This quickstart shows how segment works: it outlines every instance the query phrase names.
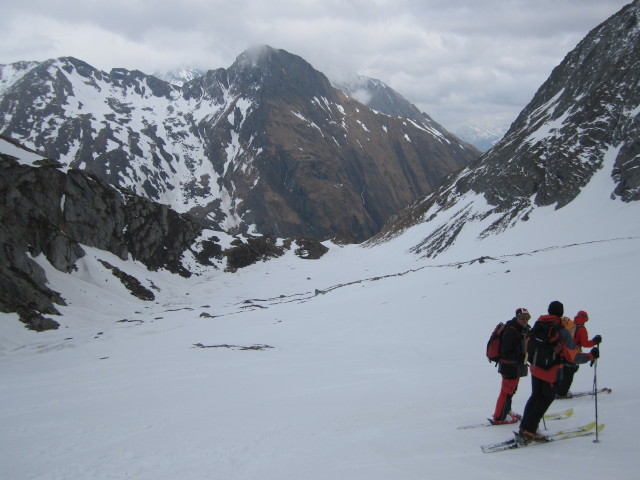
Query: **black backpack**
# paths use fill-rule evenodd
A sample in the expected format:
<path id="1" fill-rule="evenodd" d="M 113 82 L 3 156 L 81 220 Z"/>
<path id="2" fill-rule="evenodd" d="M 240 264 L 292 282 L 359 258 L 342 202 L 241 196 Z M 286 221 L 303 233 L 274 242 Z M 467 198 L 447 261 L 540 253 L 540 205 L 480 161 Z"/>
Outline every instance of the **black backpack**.
<path id="1" fill-rule="evenodd" d="M 532 365 L 547 370 L 562 362 L 561 350 L 562 352 L 562 343 L 560 333 L 562 327 L 553 322 L 543 322 L 537 321 L 529 332 L 527 339 L 527 348 L 528 362 Z"/>

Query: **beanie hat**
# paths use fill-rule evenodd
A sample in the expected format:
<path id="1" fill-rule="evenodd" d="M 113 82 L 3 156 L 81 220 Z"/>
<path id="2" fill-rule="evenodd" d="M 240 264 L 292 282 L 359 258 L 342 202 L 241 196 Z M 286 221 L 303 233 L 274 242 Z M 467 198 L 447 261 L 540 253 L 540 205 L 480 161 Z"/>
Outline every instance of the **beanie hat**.
<path id="1" fill-rule="evenodd" d="M 588 315 L 586 311 L 580 310 L 577 314 L 574 319 L 575 323 L 581 325 L 588 321 L 589 319 Z"/>
<path id="2" fill-rule="evenodd" d="M 531 317 L 527 309 L 525 308 L 519 308 L 515 310 L 516 317 L 524 316 L 522 317 L 524 317 L 528 319 L 532 318 Z"/>
<path id="3" fill-rule="evenodd" d="M 562 303 L 556 300 L 557 301 L 554 301 L 549 304 L 548 311 L 549 315 L 553 315 L 555 316 L 562 317 L 564 312 L 564 308 Z"/>

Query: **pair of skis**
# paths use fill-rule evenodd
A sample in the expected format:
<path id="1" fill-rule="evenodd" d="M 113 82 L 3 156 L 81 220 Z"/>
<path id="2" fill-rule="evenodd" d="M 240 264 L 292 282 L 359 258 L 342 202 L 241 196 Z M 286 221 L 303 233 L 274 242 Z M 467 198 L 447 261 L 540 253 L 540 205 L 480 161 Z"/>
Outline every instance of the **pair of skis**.
<path id="1" fill-rule="evenodd" d="M 573 415 L 573 407 L 568 409 L 560 412 L 550 413 L 545 415 L 544 418 L 546 420 L 560 420 L 568 418 Z M 464 425 L 457 428 L 459 429 L 469 429 L 483 427 L 496 426 L 490 418 L 487 422 L 472 424 Z"/>
<path id="2" fill-rule="evenodd" d="M 601 393 L 605 393 L 609 394 L 613 391 L 609 388 L 600 388 L 595 392 L 591 390 L 587 391 L 572 393 L 571 396 L 563 397 L 556 397 L 557 400 L 560 400 L 576 398 L 587 396 L 592 396 L 596 393 L 601 394 Z"/>
<path id="3" fill-rule="evenodd" d="M 514 432 L 514 438 L 506 441 L 481 446 L 483 453 L 492 453 L 501 451 L 547 444 L 555 441 L 559 441 L 579 437 L 596 435 L 604 429 L 605 425 L 595 421 L 579 427 L 561 430 L 545 436 L 545 440 L 540 442 L 527 442 L 521 437 L 519 433 Z M 595 395 L 599 393 L 605 393 L 609 394 L 613 391 L 609 388 L 603 388 L 592 391 L 580 392 L 573 394 L 570 398 L 575 398 L 584 396 Z M 566 418 L 574 413 L 572 408 L 563 413 L 571 412 L 569 415 L 553 417 L 553 414 L 545 415 L 544 419 L 550 419 L 549 416 L 556 419 Z"/>
<path id="4" fill-rule="evenodd" d="M 544 416 L 544 420 L 560 420 L 568 418 L 573 415 L 573 407 L 560 412 L 550 413 Z M 573 393 L 571 397 L 560 397 L 563 399 L 569 399 L 587 396 L 592 396 L 596 393 L 600 394 L 605 393 L 609 394 L 613 391 L 609 388 L 601 388 L 596 391 L 598 392 L 590 391 L 585 391 Z M 459 426 L 458 429 L 471 429 L 475 428 L 493 426 L 495 425 L 491 419 L 489 419 L 485 422 Z"/>
<path id="5" fill-rule="evenodd" d="M 505 441 L 481 446 L 483 453 L 490 453 L 527 447 L 539 446 L 554 442 L 578 437 L 589 436 L 601 431 L 606 426 L 603 424 L 597 424 L 598 423 L 594 422 L 578 427 L 559 431 L 546 436 L 546 440 L 541 442 L 526 442 L 514 431 L 515 438 Z"/>
<path id="6" fill-rule="evenodd" d="M 490 453 L 527 447 L 542 445 L 556 441 L 579 437 L 595 435 L 603 430 L 606 425 L 593 422 L 578 427 L 560 430 L 545 436 L 545 440 L 540 442 L 525 442 L 518 432 L 514 432 L 514 438 L 504 441 L 492 444 L 482 445 L 481 448 L 484 453 Z M 544 420 L 560 420 L 568 418 L 573 415 L 573 407 L 560 412 L 549 413 L 544 416 Z M 601 389 L 573 393 L 568 399 L 605 393 L 609 394 L 613 391 L 609 388 L 599 388 Z M 495 426 L 491 418 L 487 422 L 465 425 L 458 427 L 458 429 L 468 429 L 482 427 Z"/>

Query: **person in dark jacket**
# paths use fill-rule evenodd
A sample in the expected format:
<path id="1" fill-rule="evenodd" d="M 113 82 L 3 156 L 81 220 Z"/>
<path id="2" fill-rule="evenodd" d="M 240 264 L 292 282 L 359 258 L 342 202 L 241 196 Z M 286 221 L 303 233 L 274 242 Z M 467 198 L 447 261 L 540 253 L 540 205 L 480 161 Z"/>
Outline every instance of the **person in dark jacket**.
<path id="1" fill-rule="evenodd" d="M 508 321 L 502 335 L 500 346 L 500 358 L 498 371 L 502 377 L 501 389 L 497 400 L 492 422 L 496 425 L 516 423 L 522 416 L 512 411 L 512 399 L 517 389 L 521 377 L 526 376 L 528 371 L 525 356 L 525 341 L 529 327 L 528 322 L 531 317 L 526 308 L 517 308 L 515 317 Z"/>
<path id="2" fill-rule="evenodd" d="M 536 323 L 543 322 L 553 323 L 559 328 L 560 344 L 560 362 L 547 369 L 530 364 L 530 371 L 532 375 L 532 393 L 526 404 L 520 426 L 519 436 L 525 442 L 537 442 L 548 441 L 547 437 L 538 433 L 539 423 L 556 396 L 559 381 L 565 363 L 571 363 L 580 364 L 595 361 L 599 356 L 599 351 L 597 347 L 591 349 L 590 353 L 581 353 L 575 346 L 570 333 L 563 327 L 561 318 L 564 312 L 563 304 L 558 301 L 552 301 L 548 308 L 548 315 L 539 317 Z"/>

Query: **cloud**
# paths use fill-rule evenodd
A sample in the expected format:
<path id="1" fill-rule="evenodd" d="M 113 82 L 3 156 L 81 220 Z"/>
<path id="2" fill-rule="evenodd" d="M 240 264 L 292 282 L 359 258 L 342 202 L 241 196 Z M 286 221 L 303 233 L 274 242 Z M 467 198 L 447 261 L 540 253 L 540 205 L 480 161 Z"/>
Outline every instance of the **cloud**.
<path id="1" fill-rule="evenodd" d="M 0 46 L 0 64 L 23 60 L 42 60 L 62 56 L 74 56 L 104 70 L 121 67 L 149 72 L 189 65 L 207 69 L 229 66 L 242 51 L 255 44 L 267 44 L 301 56 L 330 77 L 350 71 L 380 79 L 452 131 L 462 124 L 509 124 L 526 104 L 554 67 L 592 29 L 626 4 L 627 0 L 486 0 L 479 2 L 464 0 L 351 0 L 238 0 L 183 0 L 179 2 L 164 0 L 25 0 L 4 5 L 0 23 L 4 38 Z"/>

